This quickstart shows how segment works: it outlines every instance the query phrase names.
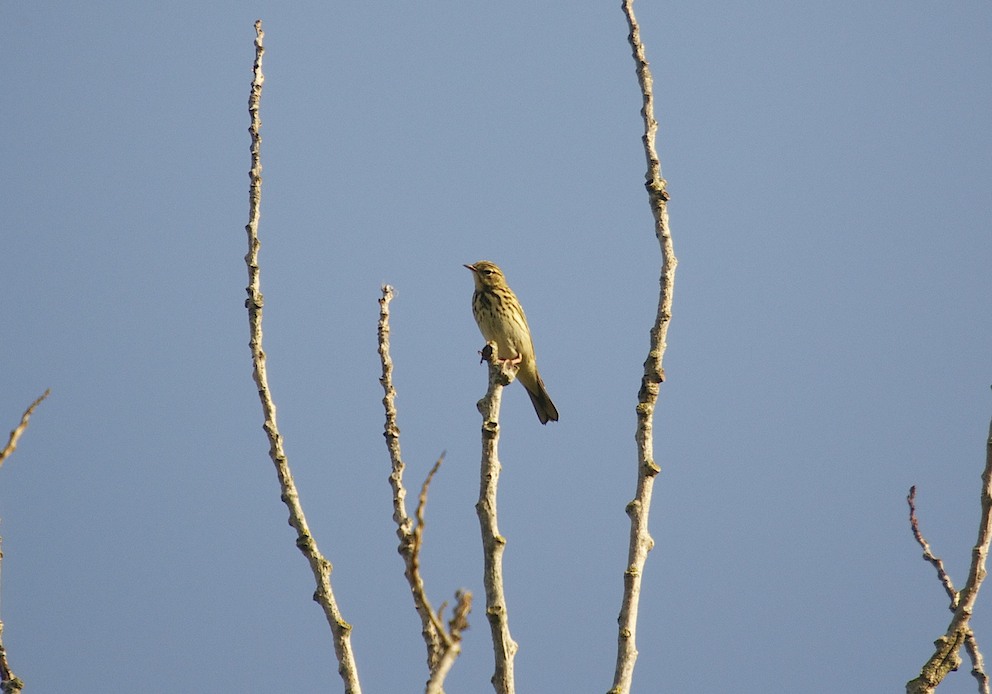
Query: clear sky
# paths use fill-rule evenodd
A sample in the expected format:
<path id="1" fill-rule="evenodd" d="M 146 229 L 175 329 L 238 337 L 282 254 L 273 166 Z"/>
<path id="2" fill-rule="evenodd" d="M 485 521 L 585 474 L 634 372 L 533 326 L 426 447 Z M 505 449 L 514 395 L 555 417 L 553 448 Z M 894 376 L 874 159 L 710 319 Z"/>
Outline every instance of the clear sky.
<path id="1" fill-rule="evenodd" d="M 251 377 L 244 295 L 249 151 L 247 104 L 256 18 L 265 22 L 262 254 L 266 350 L 286 448 L 312 529 L 329 559 L 366 692 L 419 692 L 427 676 L 419 627 L 396 551 L 375 337 L 380 284 L 393 283 L 393 359 L 408 483 L 415 488 L 443 449 L 448 457 L 432 488 L 423 561 L 429 595 L 437 604 L 462 587 L 476 592 L 476 607 L 448 691 L 489 692 L 492 660 L 484 610 L 478 521 L 479 399 L 486 389 L 466 263 L 487 257 L 501 265 L 528 312 L 542 373 L 562 420 L 542 428 L 519 384 L 504 394 L 499 526 L 508 540 L 504 563 L 519 692 L 603 692 L 610 687 L 635 469 L 634 404 L 656 304 L 660 258 L 643 187 L 640 99 L 619 2 L 496 3 L 1 2 L 0 424 L 6 432 L 38 393 L 53 388 L 0 477 L 3 636 L 14 668 L 34 692 L 341 691 L 329 633 L 281 502 Z M 950 619 L 946 597 L 908 532 L 905 495 L 915 483 L 923 529 L 961 587 L 976 535 L 992 379 L 992 6 L 988 2 L 656 3 L 635 5 L 655 77 L 661 153 L 679 268 L 655 443 L 659 465 L 639 632 L 636 692 L 898 692 L 918 671 Z M 992 658 L 990 585 L 974 616 L 979 642 Z M 975 692 L 966 666 L 941 692 Z"/>

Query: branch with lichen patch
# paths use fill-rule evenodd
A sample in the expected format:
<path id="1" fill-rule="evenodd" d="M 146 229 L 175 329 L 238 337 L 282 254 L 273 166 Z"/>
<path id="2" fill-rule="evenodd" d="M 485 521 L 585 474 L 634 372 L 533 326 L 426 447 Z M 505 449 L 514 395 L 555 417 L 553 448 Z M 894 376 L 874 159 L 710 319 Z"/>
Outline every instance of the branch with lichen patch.
<path id="1" fill-rule="evenodd" d="M 946 571 L 942 560 L 933 553 L 929 544 L 920 530 L 915 504 L 916 492 L 916 487 L 912 486 L 907 497 L 911 530 L 915 539 L 923 551 L 923 558 L 933 566 L 937 572 L 938 579 L 950 599 L 949 608 L 953 613 L 957 609 L 960 595 L 956 590 L 950 577 Z M 990 694 L 990 680 L 984 669 L 984 659 L 981 653 L 973 630 L 969 627 L 965 634 L 964 645 L 972 662 L 972 674 L 978 682 L 980 694 Z"/>
<path id="2" fill-rule="evenodd" d="M 921 669 L 920 675 L 907 683 L 906 688 L 907 694 L 931 694 L 947 675 L 958 668 L 961 662 L 959 651 L 961 646 L 965 645 L 973 661 L 972 673 L 986 693 L 989 687 L 988 678 L 984 672 L 984 663 L 970 626 L 970 621 L 981 584 L 987 575 L 986 563 L 992 538 L 992 422 L 990 422 L 981 496 L 982 513 L 977 541 L 972 551 L 972 560 L 965 586 L 960 592 L 954 592 L 951 605 L 954 615 L 945 634 L 934 642 L 935 652 Z M 929 546 L 922 537 L 915 522 L 914 489 L 908 498 L 914 535 L 924 548 L 926 559 L 929 552 Z M 942 562 L 934 557 L 936 561 L 928 560 L 937 567 L 941 581 L 947 591 L 953 592 L 953 587 L 946 572 L 942 572 Z"/>
<path id="3" fill-rule="evenodd" d="M 637 655 L 636 642 L 637 617 L 642 579 L 647 556 L 654 544 L 649 532 L 648 521 L 654 481 L 660 470 L 653 457 L 653 421 L 660 383 L 664 381 L 663 357 L 667 346 L 666 339 L 671 316 L 674 282 L 677 263 L 669 227 L 667 204 L 669 198 L 656 147 L 657 122 L 654 116 L 653 80 L 633 9 L 633 0 L 624 0 L 622 6 L 630 32 L 628 39 L 631 47 L 643 101 L 641 112 L 645 130 L 642 138 L 647 164 L 646 187 L 655 224 L 655 233 L 660 245 L 662 261 L 658 307 L 655 320 L 650 332 L 650 345 L 638 394 L 636 439 L 638 451 L 637 479 L 634 499 L 625 508 L 631 522 L 627 564 L 624 574 L 624 589 L 619 618 L 617 659 L 611 694 L 629 693 Z"/>
<path id="4" fill-rule="evenodd" d="M 262 345 L 262 319 L 263 297 L 260 288 L 260 279 L 258 226 L 260 218 L 262 171 L 260 153 L 261 138 L 260 101 L 264 77 L 262 72 L 263 44 L 264 34 L 261 21 L 256 21 L 255 57 L 249 102 L 251 151 L 249 222 L 246 226 L 249 249 L 245 259 L 248 270 L 247 305 L 250 328 L 250 346 L 253 363 L 253 375 L 263 410 L 264 428 L 270 444 L 270 456 L 275 466 L 281 489 L 281 497 L 289 511 L 289 523 L 297 532 L 296 545 L 308 560 L 317 586 L 313 598 L 323 609 L 334 638 L 334 649 L 339 665 L 339 671 L 348 694 L 360 694 L 361 689 L 350 641 L 351 626 L 343 617 L 334 598 L 330 580 L 332 565 L 320 552 L 307 524 L 283 446 L 283 439 L 277 427 L 276 409 L 267 380 L 266 357 Z"/>
<path id="5" fill-rule="evenodd" d="M 497 512 L 497 489 L 501 466 L 498 459 L 499 415 L 503 388 L 515 378 L 518 367 L 510 362 L 492 358 L 496 351 L 494 343 L 488 343 L 482 354 L 488 365 L 488 388 L 486 396 L 476 404 L 482 416 L 482 451 L 479 500 L 476 505 L 481 530 L 484 553 L 484 584 L 486 595 L 486 612 L 490 625 L 494 649 L 495 669 L 492 682 L 497 694 L 512 694 L 515 690 L 513 660 L 518 647 L 510 635 L 503 583 L 502 558 L 507 540 L 499 534 Z"/>

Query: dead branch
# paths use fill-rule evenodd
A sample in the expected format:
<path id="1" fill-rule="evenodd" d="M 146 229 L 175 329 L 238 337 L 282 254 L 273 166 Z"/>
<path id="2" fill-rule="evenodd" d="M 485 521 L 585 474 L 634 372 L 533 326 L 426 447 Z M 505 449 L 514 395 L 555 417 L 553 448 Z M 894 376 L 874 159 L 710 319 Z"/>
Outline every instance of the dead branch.
<path id="1" fill-rule="evenodd" d="M 339 671 L 348 694 L 360 694 L 361 688 L 350 640 L 351 626 L 343 617 L 334 598 L 330 578 L 333 566 L 320 552 L 308 526 L 283 446 L 283 439 L 277 427 L 276 409 L 267 380 L 266 357 L 262 345 L 262 319 L 263 297 L 260 289 L 259 242 L 258 231 L 262 183 L 260 150 L 261 140 L 260 100 L 263 83 L 262 60 L 264 54 L 262 25 L 260 20 L 255 23 L 256 47 L 249 103 L 251 145 L 250 194 L 249 222 L 246 226 L 249 250 L 245 258 L 248 270 L 247 305 L 250 328 L 250 346 L 253 364 L 253 375 L 263 410 L 264 428 L 270 444 L 270 457 L 275 466 L 281 489 L 281 497 L 289 511 L 289 523 L 297 532 L 296 545 L 308 560 L 317 586 L 313 598 L 323 609 L 334 638 L 334 649 L 339 665 Z"/>

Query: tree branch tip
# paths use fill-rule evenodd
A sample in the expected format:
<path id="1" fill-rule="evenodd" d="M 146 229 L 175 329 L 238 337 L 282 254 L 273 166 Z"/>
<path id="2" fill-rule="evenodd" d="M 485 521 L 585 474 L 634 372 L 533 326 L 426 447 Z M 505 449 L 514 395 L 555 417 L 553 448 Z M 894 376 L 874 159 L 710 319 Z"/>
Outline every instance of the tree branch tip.
<path id="1" fill-rule="evenodd" d="M 483 349 L 479 351 L 480 357 L 480 364 L 483 362 L 492 362 L 494 352 L 496 347 L 494 342 L 487 342 Z"/>
<path id="2" fill-rule="evenodd" d="M 915 510 L 916 485 L 912 485 L 910 488 L 906 498 L 910 508 L 911 516 Z"/>

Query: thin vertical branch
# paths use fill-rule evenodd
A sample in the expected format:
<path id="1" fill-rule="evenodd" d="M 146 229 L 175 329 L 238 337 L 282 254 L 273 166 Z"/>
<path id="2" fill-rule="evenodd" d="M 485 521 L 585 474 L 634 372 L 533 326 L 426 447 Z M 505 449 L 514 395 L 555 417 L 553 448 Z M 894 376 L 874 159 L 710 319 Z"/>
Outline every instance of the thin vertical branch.
<path id="1" fill-rule="evenodd" d="M 397 528 L 396 532 L 400 542 L 398 550 L 404 560 L 406 577 L 412 592 L 415 608 L 422 621 L 422 633 L 427 649 L 428 668 L 433 672 L 442 651 L 440 631 L 437 626 L 433 611 L 425 592 L 416 554 L 416 545 L 413 520 L 408 515 L 405 505 L 406 490 L 403 483 L 404 464 L 401 455 L 395 400 L 396 392 L 392 382 L 393 363 L 390 354 L 390 303 L 394 295 L 393 287 L 384 284 L 380 301 L 380 314 L 378 326 L 378 338 L 382 375 L 379 380 L 384 390 L 383 404 L 385 409 L 384 434 L 392 465 L 389 481 L 393 491 L 393 518 Z"/>
<path id="2" fill-rule="evenodd" d="M 946 676 L 961 664 L 960 645 L 967 643 L 970 632 L 970 621 L 981 584 L 987 575 L 986 563 L 992 538 L 992 423 L 991 421 L 986 444 L 986 462 L 982 477 L 981 505 L 982 511 L 978 537 L 972 552 L 972 560 L 965 586 L 957 595 L 957 605 L 946 633 L 934 642 L 935 652 L 923 667 L 919 676 L 906 684 L 907 694 L 931 694 Z M 981 668 L 982 663 L 980 653 L 975 669 Z"/>
<path id="3" fill-rule="evenodd" d="M 382 369 L 380 381 L 384 391 L 385 426 L 383 434 L 386 440 L 392 467 L 389 479 L 393 492 L 393 516 L 399 541 L 398 551 L 404 560 L 406 577 L 412 593 L 415 608 L 422 621 L 422 633 L 427 649 L 427 660 L 430 676 L 426 692 L 442 693 L 444 679 L 461 651 L 461 630 L 467 627 L 467 615 L 471 605 L 471 592 L 457 591 L 455 616 L 446 631 L 439 610 L 435 611 L 426 594 L 424 582 L 420 570 L 420 553 L 425 525 L 425 510 L 430 483 L 444 460 L 443 453 L 428 474 L 420 492 L 414 520 L 409 517 L 405 505 L 406 491 L 403 481 L 404 464 L 402 460 L 395 403 L 396 393 L 392 380 L 393 365 L 390 353 L 390 303 L 395 293 L 391 286 L 383 285 L 378 326 L 378 348 Z"/>
<path id="4" fill-rule="evenodd" d="M 489 385 L 485 397 L 477 403 L 482 417 L 482 453 L 480 483 L 480 497 L 476 507 L 480 523 L 484 553 L 484 584 L 486 595 L 486 612 L 490 625 L 495 657 L 495 672 L 491 680 L 497 694 L 512 694 L 515 690 L 513 660 L 518 647 L 510 635 L 506 602 L 503 585 L 502 560 L 506 540 L 499 532 L 497 518 L 497 490 L 501 466 L 498 459 L 499 415 L 503 388 L 511 382 L 516 373 L 516 367 L 507 362 L 501 362 L 492 358 L 496 347 L 491 342 L 483 352 L 489 363 Z"/>
<path id="5" fill-rule="evenodd" d="M 631 46 L 643 100 L 642 115 L 645 129 L 642 139 L 647 162 L 646 187 L 655 224 L 655 233 L 660 245 L 662 259 L 658 308 L 654 324 L 650 332 L 650 346 L 638 395 L 636 440 L 638 452 L 638 470 L 635 497 L 625 508 L 631 521 L 627 567 L 624 573 L 624 592 L 619 616 L 618 647 L 615 675 L 611 693 L 625 693 L 630 691 L 634 667 L 637 656 L 636 641 L 637 616 L 643 572 L 647 556 L 654 543 L 649 533 L 648 520 L 654 481 L 660 470 L 654 459 L 653 444 L 653 420 L 660 384 L 664 379 L 663 359 L 671 315 L 675 272 L 677 264 L 668 222 L 667 203 L 669 199 L 655 144 L 658 124 L 654 116 L 653 80 L 633 10 L 633 0 L 624 0 L 622 4 L 630 32 L 628 39 Z"/>
<path id="6" fill-rule="evenodd" d="M 281 496 L 289 511 L 289 523 L 297 532 L 296 545 L 308 560 L 317 586 L 313 599 L 322 607 L 334 638 L 334 649 L 339 665 L 339 671 L 348 694 L 360 694 L 361 690 L 350 640 L 351 625 L 345 621 L 335 601 L 330 580 L 332 565 L 320 552 L 307 524 L 283 446 L 283 439 L 277 427 L 276 409 L 267 380 L 266 357 L 262 345 L 262 319 L 263 297 L 260 289 L 259 242 L 258 233 L 262 183 L 260 150 L 261 140 L 260 99 L 264 79 L 262 68 L 264 34 L 261 21 L 256 21 L 255 57 L 248 109 L 250 116 L 251 153 L 249 222 L 246 226 L 249 250 L 245 258 L 248 270 L 248 279 L 246 307 L 248 311 L 250 330 L 250 346 L 253 363 L 253 377 L 257 386 L 264 417 L 264 428 L 270 443 L 270 456 L 275 466 L 281 489 Z"/>

